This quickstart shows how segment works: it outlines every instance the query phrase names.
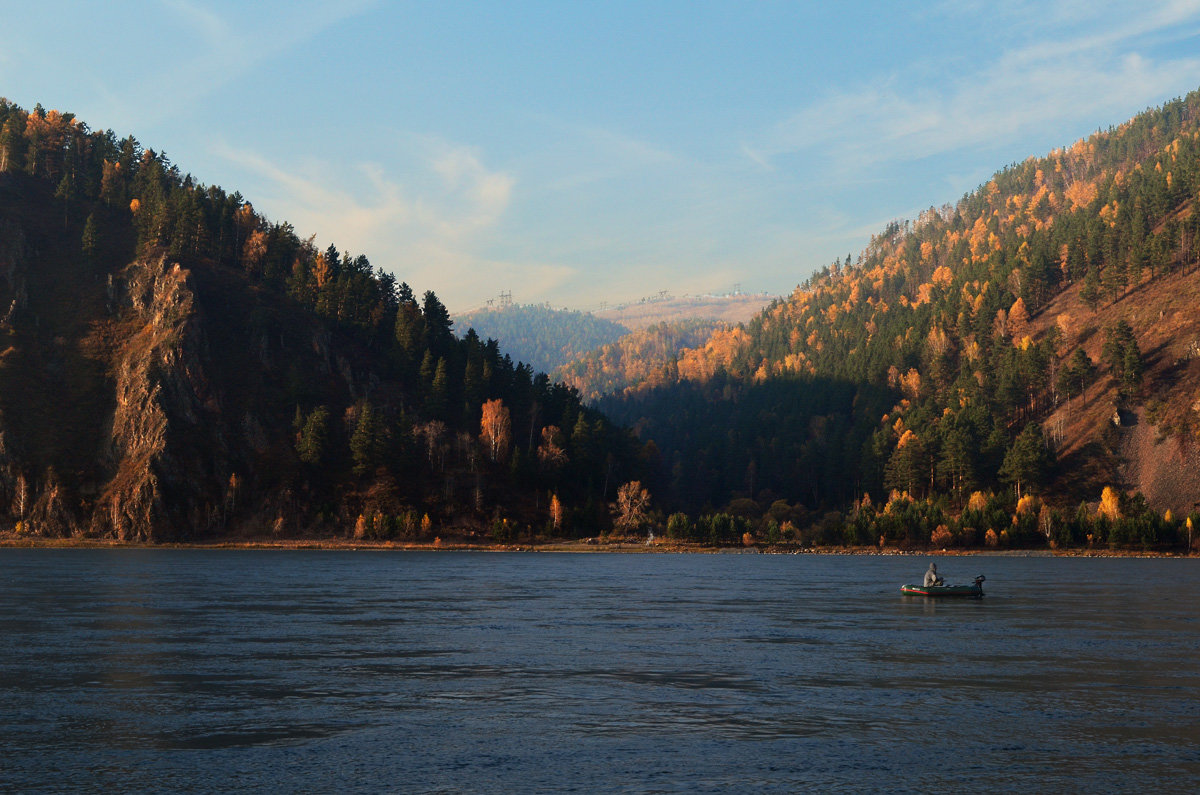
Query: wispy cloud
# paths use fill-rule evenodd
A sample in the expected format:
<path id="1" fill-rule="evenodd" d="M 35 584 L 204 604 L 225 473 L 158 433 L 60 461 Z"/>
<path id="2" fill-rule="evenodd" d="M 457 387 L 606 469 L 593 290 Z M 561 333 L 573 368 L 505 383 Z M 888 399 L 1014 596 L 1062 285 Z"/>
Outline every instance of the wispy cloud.
<path id="1" fill-rule="evenodd" d="M 542 263 L 525 266 L 491 260 L 483 252 L 487 238 L 502 222 L 511 202 L 516 179 L 511 173 L 487 168 L 478 150 L 427 136 L 404 136 L 405 146 L 416 154 L 402 166 L 360 161 L 349 172 L 328 161 L 281 164 L 262 154 L 226 144 L 213 146 L 214 154 L 255 176 L 263 186 L 260 208 L 273 217 L 285 219 L 307 233 L 317 234 L 324 244 L 332 242 L 346 250 L 367 254 L 375 264 L 396 272 L 402 278 L 454 293 L 458 301 L 471 301 L 490 296 L 492 287 L 482 287 L 481 273 L 520 271 L 521 278 L 537 282 L 544 289 L 552 288 L 569 276 L 568 270 Z"/>
<path id="2" fill-rule="evenodd" d="M 120 107 L 121 117 L 140 126 L 154 124 L 195 107 L 201 99 L 216 93 L 261 65 L 317 37 L 323 32 L 378 5 L 380 0 L 347 0 L 337 3 L 297 2 L 290 5 L 286 14 L 270 9 L 258 14 L 255 5 L 237 6 L 237 16 L 220 14 L 208 7 L 189 0 L 159 0 L 163 15 L 161 36 L 179 42 L 171 57 L 155 61 L 154 68 L 143 69 L 143 79 L 135 83 L 105 90 L 111 96 L 110 104 Z"/>
<path id="3" fill-rule="evenodd" d="M 793 152 L 826 150 L 832 162 L 857 169 L 887 160 L 911 161 L 971 146 L 1005 143 L 1031 131 L 1089 119 L 1104 119 L 1142 109 L 1127 107 L 1132 100 L 1153 104 L 1185 84 L 1194 86 L 1200 79 L 1200 56 L 1158 57 L 1154 43 L 1195 36 L 1200 20 L 1200 1 L 1163 3 L 1131 21 L 1117 14 L 1107 27 L 1094 27 L 1074 37 L 1039 40 L 1003 52 L 979 70 L 949 81 L 912 88 L 903 74 L 890 74 L 868 85 L 829 96 L 798 111 L 766 132 L 760 141 L 743 145 L 744 154 L 759 164 Z M 1046 10 L 1051 17 L 1073 4 L 1059 3 Z"/>

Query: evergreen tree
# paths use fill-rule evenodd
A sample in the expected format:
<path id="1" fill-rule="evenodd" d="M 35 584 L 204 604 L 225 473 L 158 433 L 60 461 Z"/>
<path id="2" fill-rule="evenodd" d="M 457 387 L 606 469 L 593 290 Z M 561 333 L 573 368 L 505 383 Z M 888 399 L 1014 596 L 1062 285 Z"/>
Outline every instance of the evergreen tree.
<path id="1" fill-rule="evenodd" d="M 423 313 L 425 340 L 426 345 L 437 354 L 444 356 L 449 352 L 453 343 L 452 322 L 449 313 L 431 289 L 425 292 L 423 298 Z"/>
<path id="2" fill-rule="evenodd" d="M 1102 354 L 1103 360 L 1109 367 L 1110 371 L 1123 390 L 1131 390 L 1139 386 L 1142 380 L 1144 368 L 1137 343 L 1131 327 L 1125 320 L 1121 320 L 1107 329 Z"/>
<path id="3" fill-rule="evenodd" d="M 297 437 L 296 444 L 297 455 L 302 462 L 314 467 L 320 464 L 324 456 L 328 429 L 329 412 L 325 406 L 318 406 L 305 420 Z"/>
<path id="4" fill-rule="evenodd" d="M 84 227 L 81 239 L 81 251 L 85 262 L 89 264 L 94 264 L 97 256 L 99 241 L 99 234 L 94 213 L 88 215 Z"/>
<path id="5" fill-rule="evenodd" d="M 431 415 L 441 418 L 445 416 L 447 411 L 450 392 L 450 381 L 446 359 L 441 357 L 437 362 L 427 401 L 427 408 Z"/>
<path id="6" fill-rule="evenodd" d="M 1004 459 L 999 475 L 1003 482 L 1014 485 L 1019 500 L 1023 489 L 1027 491 L 1044 484 L 1050 470 L 1053 459 L 1047 447 L 1040 427 L 1035 423 L 1028 423 L 1017 437 Z"/>
<path id="7" fill-rule="evenodd" d="M 349 441 L 354 473 L 360 477 L 374 470 L 380 462 L 382 451 L 381 434 L 375 414 L 370 401 L 364 401 L 359 408 L 355 429 Z"/>

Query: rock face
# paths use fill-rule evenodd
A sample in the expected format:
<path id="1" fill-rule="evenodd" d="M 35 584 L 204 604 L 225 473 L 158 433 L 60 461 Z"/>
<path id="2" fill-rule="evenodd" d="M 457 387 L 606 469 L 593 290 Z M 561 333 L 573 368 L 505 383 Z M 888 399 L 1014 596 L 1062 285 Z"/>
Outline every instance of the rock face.
<path id="1" fill-rule="evenodd" d="M 36 182 L 0 174 L 0 530 L 43 536 L 85 535 L 132 541 L 188 540 L 228 530 L 236 524 L 301 526 L 292 492 L 297 483 L 277 476 L 275 462 L 292 454 L 292 416 L 300 394 L 310 402 L 344 406 L 371 384 L 370 368 L 358 346 L 278 294 L 254 289 L 236 272 L 206 263 L 187 268 L 160 254 L 128 258 L 104 265 L 85 263 L 77 242 L 62 237 L 62 216 L 52 217 L 39 206 L 46 189 Z"/>
<path id="2" fill-rule="evenodd" d="M 168 445 L 168 430 L 172 423 L 199 424 L 198 401 L 192 379 L 202 374 L 197 349 L 201 332 L 195 324 L 194 297 L 188 283 L 188 271 L 162 260 L 134 262 L 125 272 L 124 305 L 129 316 L 126 322 L 134 330 L 116 352 L 115 406 L 105 455 L 114 471 L 92 516 L 91 527 L 96 534 L 113 535 L 122 540 L 155 540 L 155 528 L 171 524 L 164 508 L 163 488 L 189 492 L 202 485 L 202 473 L 189 470 L 188 462 L 177 460 Z"/>

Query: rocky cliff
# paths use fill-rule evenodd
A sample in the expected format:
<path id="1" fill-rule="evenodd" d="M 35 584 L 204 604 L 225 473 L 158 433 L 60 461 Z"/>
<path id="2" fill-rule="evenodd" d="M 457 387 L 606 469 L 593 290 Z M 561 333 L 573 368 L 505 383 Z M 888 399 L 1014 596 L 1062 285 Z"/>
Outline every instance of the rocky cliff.
<path id="1" fill-rule="evenodd" d="M 105 227 L 111 238 L 101 254 L 89 259 L 80 252 L 78 219 L 63 218 L 43 183 L 20 175 L 0 175 L 0 350 L 0 514 L 12 531 L 42 536 L 87 535 L 134 541 L 184 540 L 227 531 L 239 525 L 303 527 L 306 510 L 289 493 L 297 484 L 258 472 L 293 448 L 289 392 L 336 405 L 351 404 L 372 380 L 370 366 L 357 366 L 365 351 L 278 294 L 253 287 L 237 273 L 205 262 L 186 267 L 159 251 L 135 257 L 127 221 L 116 214 Z"/>

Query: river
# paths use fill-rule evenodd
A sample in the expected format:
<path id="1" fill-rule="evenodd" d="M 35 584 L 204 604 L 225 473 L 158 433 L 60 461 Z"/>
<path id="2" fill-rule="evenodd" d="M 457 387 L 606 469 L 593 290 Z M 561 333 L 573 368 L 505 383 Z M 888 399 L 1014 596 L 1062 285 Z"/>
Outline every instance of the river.
<path id="1" fill-rule="evenodd" d="M 979 557 L 934 558 L 951 583 L 987 575 L 984 600 L 938 602 L 899 594 L 900 584 L 920 580 L 930 557 L 396 552 L 0 549 L 0 790 L 467 792 L 927 792 L 954 788 L 979 791 L 1134 792 L 1163 782 L 1190 792 L 1200 785 L 1200 560 Z"/>

